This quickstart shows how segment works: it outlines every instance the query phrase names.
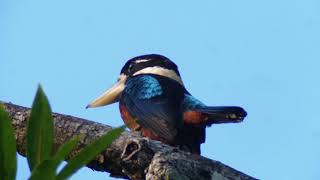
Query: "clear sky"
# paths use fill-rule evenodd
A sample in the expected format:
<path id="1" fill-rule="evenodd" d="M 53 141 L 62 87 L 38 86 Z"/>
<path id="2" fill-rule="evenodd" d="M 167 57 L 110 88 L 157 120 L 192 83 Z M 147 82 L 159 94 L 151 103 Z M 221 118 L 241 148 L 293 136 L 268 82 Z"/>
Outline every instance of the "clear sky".
<path id="1" fill-rule="evenodd" d="M 150 53 L 158 53 L 168 57 L 178 64 L 187 89 L 196 97 L 209 105 L 239 105 L 247 110 L 248 116 L 242 124 L 217 125 L 207 129 L 207 142 L 201 147 L 204 156 L 220 161 L 248 174 L 261 179 L 278 179 L 285 180 L 306 179 L 315 180 L 320 179 L 320 123 L 319 119 L 320 81 L 320 0 L 270 0 L 266 1 L 244 0 L 171 1 L 167 0 L 157 1 L 109 1 L 57 0 L 53 1 L 33 0 L 0 0 L 0 100 L 30 107 L 38 84 L 41 83 L 51 103 L 53 111 L 82 117 L 117 127 L 122 124 L 117 104 L 102 108 L 85 110 L 85 105 L 115 82 L 122 66 L 126 60 L 135 56 Z M 92 171 L 88 168 L 84 168 L 71 179 L 79 180 L 92 178 L 105 180 L 106 174 Z M 19 157 L 19 166 L 18 179 L 25 179 L 29 176 L 25 159 Z"/>

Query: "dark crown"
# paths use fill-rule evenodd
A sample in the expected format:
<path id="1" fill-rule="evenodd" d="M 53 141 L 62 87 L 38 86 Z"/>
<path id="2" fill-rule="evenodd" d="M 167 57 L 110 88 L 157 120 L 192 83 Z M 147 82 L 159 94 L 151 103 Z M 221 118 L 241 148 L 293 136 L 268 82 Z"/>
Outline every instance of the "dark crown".
<path id="1" fill-rule="evenodd" d="M 134 74 L 134 73 L 146 68 L 151 67 L 159 67 L 170 70 L 174 71 L 179 77 L 180 75 L 176 64 L 166 57 L 161 55 L 155 54 L 147 54 L 149 55 L 144 55 L 135 57 L 127 61 L 127 62 L 124 66 L 121 71 L 121 74 L 124 74 L 130 76 Z"/>

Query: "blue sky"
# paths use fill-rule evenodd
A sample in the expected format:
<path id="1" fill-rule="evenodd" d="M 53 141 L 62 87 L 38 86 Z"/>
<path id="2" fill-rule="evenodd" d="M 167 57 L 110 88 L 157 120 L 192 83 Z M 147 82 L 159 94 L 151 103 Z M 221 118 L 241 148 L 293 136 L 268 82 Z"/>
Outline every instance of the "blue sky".
<path id="1" fill-rule="evenodd" d="M 53 111 L 82 117 L 114 126 L 122 125 L 117 104 L 102 108 L 85 110 L 86 104 L 115 82 L 123 64 L 131 57 L 149 53 L 158 53 L 168 57 L 178 64 L 184 81 L 189 91 L 206 104 L 215 105 L 241 105 L 248 111 L 248 116 L 242 124 L 217 125 L 207 129 L 207 141 L 202 147 L 203 155 L 222 162 L 248 174 L 261 179 L 280 179 L 284 180 L 305 179 L 320 179 L 320 123 L 319 118 L 320 78 L 320 1 L 312 0 L 278 0 L 258 1 L 251 0 L 205 1 L 114 1 L 78 1 L 2 0 L 0 4 L 0 100 L 7 101 L 30 107 L 38 84 L 41 83 L 51 103 Z M 88 168 L 84 168 L 71 179 L 106 179 L 106 174 L 92 171 Z M 19 157 L 19 166 L 18 179 L 25 179 L 29 176 L 25 159 Z"/>

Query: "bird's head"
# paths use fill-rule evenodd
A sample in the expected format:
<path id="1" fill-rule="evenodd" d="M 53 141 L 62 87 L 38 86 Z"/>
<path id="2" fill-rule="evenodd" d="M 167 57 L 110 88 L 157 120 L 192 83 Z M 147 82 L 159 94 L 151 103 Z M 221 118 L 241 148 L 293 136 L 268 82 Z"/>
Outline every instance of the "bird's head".
<path id="1" fill-rule="evenodd" d="M 118 102 L 122 92 L 124 90 L 127 79 L 141 74 L 151 74 L 158 75 L 170 78 L 174 80 L 183 85 L 183 83 L 179 73 L 178 68 L 174 62 L 164 56 L 156 54 L 151 54 L 147 55 L 144 55 L 132 58 L 126 62 L 121 71 L 118 80 L 115 85 L 114 85 L 93 101 L 86 107 L 89 108 L 103 106 Z"/>

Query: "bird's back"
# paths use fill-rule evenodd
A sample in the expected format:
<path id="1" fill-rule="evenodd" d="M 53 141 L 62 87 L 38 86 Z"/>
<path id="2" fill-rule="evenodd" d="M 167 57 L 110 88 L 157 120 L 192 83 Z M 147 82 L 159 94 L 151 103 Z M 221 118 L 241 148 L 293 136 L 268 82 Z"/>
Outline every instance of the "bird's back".
<path id="1" fill-rule="evenodd" d="M 128 112 L 138 125 L 152 132 L 156 135 L 164 139 L 170 143 L 175 143 L 178 131 L 183 126 L 182 115 L 180 111 L 180 105 L 184 97 L 184 88 L 178 83 L 166 77 L 150 74 L 142 74 L 128 79 L 126 83 L 126 87 L 123 92 L 120 99 L 120 109 L 124 109 Z M 125 117 L 123 121 L 129 121 Z"/>

